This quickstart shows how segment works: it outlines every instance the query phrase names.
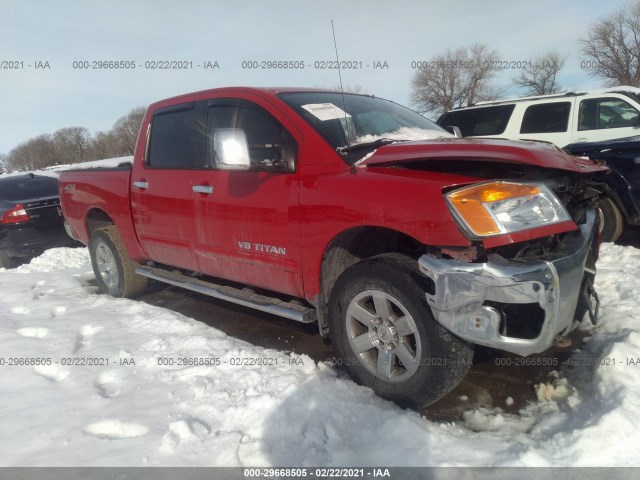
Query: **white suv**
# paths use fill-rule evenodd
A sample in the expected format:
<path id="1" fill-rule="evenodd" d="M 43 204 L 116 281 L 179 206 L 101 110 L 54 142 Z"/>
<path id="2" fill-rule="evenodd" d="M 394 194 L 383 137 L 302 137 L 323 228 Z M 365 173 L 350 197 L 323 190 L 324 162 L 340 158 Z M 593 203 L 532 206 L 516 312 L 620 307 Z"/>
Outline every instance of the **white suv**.
<path id="1" fill-rule="evenodd" d="M 600 141 L 632 137 L 640 135 L 640 88 L 628 87 L 615 87 L 587 92 L 568 93 L 485 102 L 480 102 L 472 106 L 454 109 L 442 115 L 437 122 L 442 127 L 458 127 L 463 136 L 478 137 L 493 137 L 520 140 L 541 140 L 551 142 L 562 148 L 572 143 Z"/>

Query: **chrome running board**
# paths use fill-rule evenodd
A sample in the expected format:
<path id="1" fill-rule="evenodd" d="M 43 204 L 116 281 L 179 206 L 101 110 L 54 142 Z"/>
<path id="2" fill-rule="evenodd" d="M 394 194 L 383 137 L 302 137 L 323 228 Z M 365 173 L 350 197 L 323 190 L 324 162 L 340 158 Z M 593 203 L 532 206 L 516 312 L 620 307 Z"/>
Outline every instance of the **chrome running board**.
<path id="1" fill-rule="evenodd" d="M 287 302 L 281 299 L 258 294 L 247 288 L 241 289 L 202 280 L 198 278 L 186 275 L 177 271 L 171 271 L 161 268 L 150 266 L 139 266 L 136 270 L 137 274 L 159 281 L 209 296 L 296 321 L 304 323 L 311 323 L 317 320 L 316 309 L 293 301 Z"/>

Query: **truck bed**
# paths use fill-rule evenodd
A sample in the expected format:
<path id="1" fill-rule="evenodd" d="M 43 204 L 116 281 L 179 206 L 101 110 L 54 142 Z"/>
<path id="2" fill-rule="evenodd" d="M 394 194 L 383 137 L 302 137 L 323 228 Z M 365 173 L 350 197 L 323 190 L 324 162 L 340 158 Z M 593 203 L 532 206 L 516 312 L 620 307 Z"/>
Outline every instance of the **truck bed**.
<path id="1" fill-rule="evenodd" d="M 140 259 L 143 255 L 137 242 L 131 218 L 130 203 L 130 191 L 131 165 L 125 165 L 116 167 L 97 167 L 86 169 L 78 169 L 66 170 L 61 173 L 59 187 L 63 214 L 67 223 L 68 230 L 73 237 L 86 245 L 89 243 L 91 230 L 89 223 L 102 221 L 110 223 L 108 218 L 92 217 L 89 211 L 96 209 L 111 213 L 110 221 L 116 225 L 130 254 Z"/>

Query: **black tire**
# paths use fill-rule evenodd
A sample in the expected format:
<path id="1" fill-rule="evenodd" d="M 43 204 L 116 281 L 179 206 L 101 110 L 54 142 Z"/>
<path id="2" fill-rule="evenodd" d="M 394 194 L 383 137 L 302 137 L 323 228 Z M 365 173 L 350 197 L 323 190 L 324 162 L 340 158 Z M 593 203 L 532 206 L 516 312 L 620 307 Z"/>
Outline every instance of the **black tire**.
<path id="1" fill-rule="evenodd" d="M 89 250 L 93 269 L 100 291 L 111 296 L 130 298 L 137 296 L 144 290 L 148 282 L 148 278 L 135 274 L 137 264 L 130 259 L 115 226 L 107 226 L 95 230 L 92 234 L 89 244 Z"/>
<path id="2" fill-rule="evenodd" d="M 624 229 L 625 220 L 621 211 L 612 198 L 605 198 L 598 203 L 598 208 L 600 211 L 600 242 L 615 242 L 621 235 Z"/>
<path id="3" fill-rule="evenodd" d="M 18 262 L 13 258 L 8 255 L 5 251 L 1 250 L 0 251 L 0 268 L 12 269 L 18 266 Z"/>
<path id="4" fill-rule="evenodd" d="M 372 389 L 380 396 L 407 407 L 417 408 L 432 404 L 459 384 L 472 363 L 473 346 L 450 333 L 435 321 L 425 298 L 428 280 L 417 268 L 417 261 L 400 254 L 383 254 L 360 262 L 346 270 L 338 280 L 332 291 L 329 309 L 329 325 L 333 345 L 340 362 L 356 382 Z"/>

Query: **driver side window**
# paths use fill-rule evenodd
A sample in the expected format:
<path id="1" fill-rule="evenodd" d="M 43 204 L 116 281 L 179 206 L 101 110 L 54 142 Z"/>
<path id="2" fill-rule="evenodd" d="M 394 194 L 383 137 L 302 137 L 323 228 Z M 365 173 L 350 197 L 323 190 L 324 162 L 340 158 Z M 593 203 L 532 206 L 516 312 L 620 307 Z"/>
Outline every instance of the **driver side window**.
<path id="1" fill-rule="evenodd" d="M 215 150 L 214 137 L 216 131 L 220 129 L 240 129 L 245 132 L 252 171 L 295 172 L 296 165 L 297 145 L 294 138 L 280 123 L 261 107 L 245 100 L 230 100 L 214 100 L 210 102 L 207 115 L 207 165 L 210 169 L 214 167 Z"/>

